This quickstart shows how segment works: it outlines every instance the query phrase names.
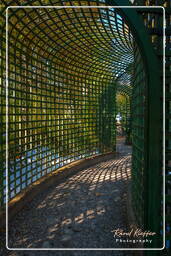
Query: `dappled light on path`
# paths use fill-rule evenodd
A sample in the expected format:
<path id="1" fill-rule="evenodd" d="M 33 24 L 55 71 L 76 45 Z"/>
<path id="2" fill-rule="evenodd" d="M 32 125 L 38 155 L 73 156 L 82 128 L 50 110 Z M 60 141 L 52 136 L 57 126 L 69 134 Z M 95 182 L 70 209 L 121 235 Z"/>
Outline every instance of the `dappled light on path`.
<path id="1" fill-rule="evenodd" d="M 40 194 L 28 205 L 20 212 L 13 222 L 9 224 L 9 246 L 13 248 L 42 248 L 46 247 L 55 248 L 116 248 L 118 247 L 113 238 L 111 231 L 115 228 L 126 228 L 127 224 L 126 217 L 126 207 L 127 187 L 130 180 L 130 170 L 131 158 L 130 154 L 126 155 L 120 154 L 113 159 L 97 164 L 81 171 L 57 185 L 52 187 Z"/>

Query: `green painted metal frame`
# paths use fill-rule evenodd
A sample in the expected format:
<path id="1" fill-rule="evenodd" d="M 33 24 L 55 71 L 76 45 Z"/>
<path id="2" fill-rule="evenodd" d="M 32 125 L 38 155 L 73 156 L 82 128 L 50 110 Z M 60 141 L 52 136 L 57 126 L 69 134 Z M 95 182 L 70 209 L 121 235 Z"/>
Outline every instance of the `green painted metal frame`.
<path id="1" fill-rule="evenodd" d="M 144 64 L 144 68 L 146 73 L 147 85 L 146 91 L 147 99 L 147 106 L 145 116 L 145 142 L 144 140 L 146 152 L 144 156 L 145 160 L 144 167 L 145 173 L 145 189 L 146 193 L 145 202 L 145 208 L 146 214 L 144 222 L 146 228 L 150 229 L 159 234 L 161 229 L 160 224 L 162 220 L 161 211 L 161 205 L 162 197 L 161 193 L 162 175 L 161 152 L 161 143 L 160 139 L 161 133 L 161 119 L 160 114 L 161 106 L 160 102 L 161 94 L 161 87 L 162 81 L 161 81 L 159 72 L 160 68 L 159 61 L 155 53 L 152 45 L 148 36 L 148 32 L 142 25 L 142 20 L 134 10 L 130 9 L 121 9 L 122 13 L 125 18 L 128 22 L 132 32 L 140 49 L 141 56 L 143 60 Z M 160 234 L 153 242 L 152 248 L 161 248 L 164 246 L 163 241 L 160 240 Z M 111 1 L 108 3 L 113 3 L 119 5 L 119 1 Z M 123 6 L 128 4 L 128 1 L 123 1 L 122 4 Z M 155 200 L 157 196 L 157 200 Z"/>
<path id="2" fill-rule="evenodd" d="M 164 0 L 156 0 L 155 2 L 150 0 L 148 1 L 144 0 L 140 1 L 136 0 L 136 4 L 141 5 L 156 5 L 165 7 L 166 19 L 166 27 L 165 31 L 166 37 L 166 43 L 165 54 L 166 58 L 165 69 L 166 74 L 165 81 L 165 96 L 166 94 L 165 103 L 165 114 L 166 112 L 165 120 L 165 124 L 166 138 L 165 142 L 166 148 L 165 160 L 166 160 L 165 164 L 166 180 L 166 209 L 165 207 L 166 213 L 166 249 L 160 253 L 161 252 L 150 254 L 147 255 L 170 255 L 171 249 L 171 221 L 170 214 L 171 216 L 170 197 L 170 179 L 171 174 L 170 157 L 170 114 L 169 116 L 170 110 L 170 52 L 170 47 L 169 47 L 171 40 L 170 35 L 171 37 L 171 32 L 170 27 L 171 23 L 170 19 L 171 11 L 171 2 Z M 141 10 L 141 14 L 143 18 L 145 25 L 148 29 L 151 41 L 155 50 L 156 55 L 161 63 L 161 69 L 162 71 L 163 57 L 163 12 L 157 9 L 150 12 L 150 13 L 146 10 Z M 163 121 L 163 113 L 162 108 L 160 111 L 161 121 Z M 160 138 L 162 139 L 163 130 L 161 126 L 161 134 Z M 162 89 L 161 87 L 161 101 L 163 100 Z M 163 75 L 161 71 L 160 78 L 163 81 Z M 161 213 L 163 210 L 163 201 L 161 204 Z M 161 147 L 161 156 L 162 154 L 162 146 Z M 159 143 L 162 145 L 162 141 Z"/>

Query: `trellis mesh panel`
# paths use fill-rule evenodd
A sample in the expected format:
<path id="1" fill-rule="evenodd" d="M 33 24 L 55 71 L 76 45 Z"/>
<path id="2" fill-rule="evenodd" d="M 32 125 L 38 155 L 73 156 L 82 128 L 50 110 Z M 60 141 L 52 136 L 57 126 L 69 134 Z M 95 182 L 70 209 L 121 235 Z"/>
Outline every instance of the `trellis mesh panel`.
<path id="1" fill-rule="evenodd" d="M 169 116 L 170 110 L 170 103 L 171 99 L 170 94 L 170 51 L 169 45 L 171 41 L 171 33 L 170 28 L 171 22 L 170 18 L 171 10 L 170 12 L 171 2 L 166 0 L 154 0 L 156 1 L 148 0 L 150 1 L 144 0 L 136 0 L 135 4 L 141 5 L 152 6 L 161 6 L 165 7 L 166 21 L 166 47 L 165 51 L 166 57 L 166 79 L 165 86 L 166 96 L 165 107 L 166 115 L 164 118 L 162 107 L 160 110 L 161 119 L 161 123 L 157 124 L 161 129 L 160 143 L 161 153 L 161 163 L 162 161 L 162 143 L 163 131 L 162 126 L 163 118 L 167 119 L 166 120 L 166 127 L 165 125 L 166 133 L 166 163 L 165 161 L 166 167 L 166 226 L 166 251 L 161 253 L 159 252 L 155 255 L 163 255 L 163 253 L 169 256 L 171 245 L 171 209 L 170 204 L 171 200 L 170 193 L 171 195 L 170 185 L 171 175 L 170 148 L 171 150 L 170 143 L 170 114 Z M 161 65 L 160 77 L 161 79 L 161 101 L 163 101 L 163 90 L 162 86 L 163 74 L 162 70 L 163 56 L 163 11 L 160 7 L 160 9 L 153 9 L 149 12 L 148 10 L 142 10 L 141 13 L 145 24 L 147 28 L 157 56 L 160 61 Z M 163 203 L 162 199 L 163 193 L 163 186 L 161 183 L 160 198 L 158 195 L 158 202 L 161 198 L 161 205 L 160 212 L 158 212 L 159 218 L 162 224 L 163 212 Z M 161 175 L 162 173 L 162 163 L 161 165 Z M 150 253 L 146 253 L 146 255 L 150 255 Z M 158 146 L 156 142 L 156 147 Z M 162 106 L 162 102 L 160 105 Z M 162 225 L 161 226 L 162 231 Z"/>
<path id="2" fill-rule="evenodd" d="M 120 115 L 120 122 L 122 129 L 122 136 L 129 136 L 130 124 L 130 99 L 128 95 L 123 93 L 124 92 L 118 92 L 116 96 L 116 111 L 119 118 Z"/>
<path id="3" fill-rule="evenodd" d="M 9 105 L 8 112 L 9 138 L 8 148 L 9 192 L 9 200 L 23 189 L 41 177 L 73 161 L 90 156 L 111 151 L 115 149 L 115 79 L 125 71 L 133 54 L 132 37 L 129 28 L 115 9 L 79 8 L 75 9 L 67 8 L 8 8 L 8 60 L 9 64 L 8 79 L 8 101 Z M 3 130 L 5 127 L 5 99 L 4 94 L 5 82 L 0 86 L 3 91 L 1 97 Z M 4 160 L 1 165 L 4 184 L 1 188 L 1 206 L 5 201 L 4 189 L 5 183 Z M 3 43 L 2 72 L 5 80 L 5 35 L 3 29 Z M 5 134 L 4 129 L 1 134 L 3 141 L 1 145 L 1 157 L 5 159 Z M 18 1 L 3 1 L 4 5 L 12 5 L 19 4 Z M 31 5 L 41 5 L 44 1 L 36 1 Z M 53 5 L 59 3 L 53 0 Z M 102 1 L 94 4 L 101 5 Z M 49 0 L 47 4 L 52 4 Z M 84 4 L 79 1 L 79 5 Z M 5 16 L 0 16 L 4 20 Z M 73 4 L 68 1 L 69 5 Z"/>
<path id="4" fill-rule="evenodd" d="M 132 64 L 133 66 L 134 59 L 132 58 L 131 57 L 128 65 L 127 68 L 127 73 L 123 73 L 120 77 L 117 78 L 116 85 L 116 111 L 118 115 L 118 112 L 121 116 L 121 124 L 123 132 L 122 135 L 126 136 L 125 137 L 125 143 L 127 144 L 131 144 L 131 108 L 130 110 L 131 104 L 132 88 L 133 84 L 132 80 L 133 76 L 133 72 L 132 74 L 133 68 Z"/>
<path id="5" fill-rule="evenodd" d="M 145 213 L 145 200 L 147 200 L 147 195 L 146 197 L 145 191 L 147 193 L 145 186 L 145 182 L 144 178 L 148 176 L 145 172 L 145 132 L 146 132 L 145 128 L 146 116 L 145 118 L 146 100 L 146 86 L 147 80 L 142 61 L 141 56 L 137 47 L 135 47 L 134 58 L 135 62 L 134 63 L 134 68 L 132 100 L 132 106 L 131 104 L 132 112 L 132 121 L 131 125 L 132 129 L 132 143 L 133 147 L 132 154 L 132 199 L 134 210 L 135 215 L 138 222 L 140 226 L 144 227 Z"/>

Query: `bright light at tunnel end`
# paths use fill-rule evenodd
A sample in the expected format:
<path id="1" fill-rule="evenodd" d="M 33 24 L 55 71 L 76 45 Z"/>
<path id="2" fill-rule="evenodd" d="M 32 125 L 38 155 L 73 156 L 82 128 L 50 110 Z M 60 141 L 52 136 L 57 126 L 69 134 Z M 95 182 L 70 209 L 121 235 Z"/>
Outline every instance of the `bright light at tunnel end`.
<path id="1" fill-rule="evenodd" d="M 165 52 L 166 38 L 165 34 L 166 22 L 165 8 L 162 6 L 8 6 L 6 9 L 6 80 L 6 135 L 6 247 L 7 249 L 12 251 L 16 250 L 21 251 L 26 250 L 28 251 L 33 250 L 35 251 L 40 250 L 44 251 L 49 250 L 54 250 L 68 251 L 77 250 L 81 251 L 88 250 L 99 250 L 103 251 L 112 250 L 118 250 L 116 251 L 125 250 L 133 251 L 135 250 L 139 251 L 152 250 L 163 250 L 165 247 Z M 163 247 L 161 248 L 99 248 L 44 248 L 9 248 L 8 245 L 8 142 L 9 144 L 8 137 L 8 114 L 9 110 L 8 103 L 8 10 L 11 9 L 16 9 L 19 8 L 17 9 L 33 8 L 31 9 L 38 8 L 53 8 L 57 9 L 68 8 L 84 8 L 91 9 L 89 8 L 108 9 L 113 8 L 117 9 L 122 8 L 137 8 L 135 9 L 142 8 L 159 8 L 163 10 Z M 134 3 L 134 0 L 128 0 L 132 3 Z"/>

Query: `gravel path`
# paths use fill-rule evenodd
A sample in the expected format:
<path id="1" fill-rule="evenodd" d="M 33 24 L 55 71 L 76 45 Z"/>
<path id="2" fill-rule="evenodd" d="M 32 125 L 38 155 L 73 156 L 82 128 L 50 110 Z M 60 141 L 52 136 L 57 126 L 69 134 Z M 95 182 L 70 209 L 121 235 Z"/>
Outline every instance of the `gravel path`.
<path id="1" fill-rule="evenodd" d="M 40 194 L 16 216 L 12 223 L 9 223 L 9 247 L 14 248 L 105 248 L 120 248 L 114 239 L 111 230 L 119 228 L 127 229 L 126 212 L 127 188 L 130 178 L 130 164 L 131 158 L 130 151 L 130 147 L 123 147 L 122 140 L 116 149 L 121 153 L 114 159 L 103 162 L 81 171 L 57 185 Z M 118 251 L 51 251 L 14 251 L 9 253 L 10 256 L 29 256 L 40 255 L 44 256 L 48 255 L 69 256 L 87 256 L 91 255 L 96 256 L 101 255 L 124 256 L 129 255 L 128 252 Z"/>

